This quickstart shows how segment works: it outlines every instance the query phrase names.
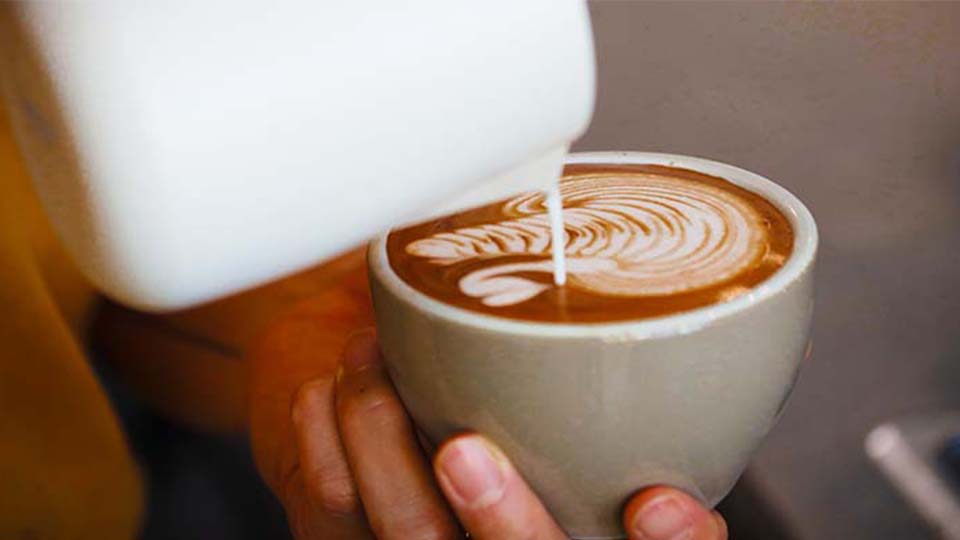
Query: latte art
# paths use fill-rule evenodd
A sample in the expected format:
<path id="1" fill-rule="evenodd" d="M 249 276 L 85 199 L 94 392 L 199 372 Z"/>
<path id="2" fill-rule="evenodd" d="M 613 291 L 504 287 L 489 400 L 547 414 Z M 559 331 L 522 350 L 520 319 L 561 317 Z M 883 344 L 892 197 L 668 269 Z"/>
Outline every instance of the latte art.
<path id="1" fill-rule="evenodd" d="M 694 181 L 653 174 L 588 176 L 566 181 L 559 186 L 564 208 L 564 251 L 568 265 L 569 285 L 602 295 L 634 297 L 667 295 L 706 287 L 729 279 L 764 255 L 762 218 L 749 204 L 728 191 Z M 405 247 L 408 254 L 429 259 L 434 264 L 449 265 L 476 258 L 497 259 L 509 255 L 550 255 L 551 231 L 543 194 L 533 193 L 508 201 L 502 207 L 503 214 L 511 217 L 500 222 L 459 229 L 412 242 Z M 466 274 L 459 282 L 461 293 L 480 298 L 488 306 L 500 306 L 525 301 L 550 287 L 542 282 L 515 277 L 518 272 L 553 272 L 550 260 L 524 263 L 502 263 Z"/>
<path id="2" fill-rule="evenodd" d="M 566 260 L 567 285 L 559 287 L 553 283 L 552 236 L 545 195 L 534 193 L 391 233 L 388 239 L 388 259 L 401 278 L 425 293 L 459 305 L 504 316 L 542 320 L 611 320 L 654 316 L 735 298 L 780 268 L 792 249 L 792 232 L 786 218 L 766 200 L 719 178 L 668 167 L 636 165 L 569 165 L 559 188 L 563 206 L 562 250 Z"/>

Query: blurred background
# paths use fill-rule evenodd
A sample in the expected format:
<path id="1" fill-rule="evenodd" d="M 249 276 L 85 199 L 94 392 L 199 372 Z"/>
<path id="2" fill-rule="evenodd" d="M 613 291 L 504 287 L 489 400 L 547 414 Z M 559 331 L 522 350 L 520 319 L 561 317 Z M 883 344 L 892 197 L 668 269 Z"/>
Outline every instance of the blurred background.
<path id="1" fill-rule="evenodd" d="M 599 1 L 591 4 L 599 68 L 599 93 L 592 127 L 576 148 L 656 150 L 709 157 L 756 171 L 787 187 L 808 205 L 818 222 L 821 234 L 813 357 L 804 370 L 785 414 L 753 462 L 745 480 L 796 539 L 866 539 L 923 538 L 922 524 L 867 459 L 863 439 L 873 426 L 892 417 L 960 407 L 960 66 L 960 3 L 663 3 Z"/>
<path id="2" fill-rule="evenodd" d="M 804 369 L 788 409 L 736 489 L 722 505 L 736 539 L 895 539 L 936 537 L 866 456 L 864 439 L 873 427 L 890 419 L 960 408 L 960 3 L 753 3 L 592 1 L 591 5 L 599 69 L 599 91 L 593 124 L 575 150 L 645 150 L 697 155 L 735 164 L 767 176 L 797 194 L 815 214 L 821 233 L 813 358 Z M 255 473 L 243 431 L 246 375 L 243 350 L 266 322 L 298 299 L 312 295 L 338 278 L 342 261 L 206 307 L 161 317 L 145 316 L 108 303 L 93 305 L 92 353 L 149 483 L 144 540 L 284 538 L 283 515 Z M 61 309 L 89 309 L 77 302 Z M 72 292 L 64 280 L 53 285 Z"/>

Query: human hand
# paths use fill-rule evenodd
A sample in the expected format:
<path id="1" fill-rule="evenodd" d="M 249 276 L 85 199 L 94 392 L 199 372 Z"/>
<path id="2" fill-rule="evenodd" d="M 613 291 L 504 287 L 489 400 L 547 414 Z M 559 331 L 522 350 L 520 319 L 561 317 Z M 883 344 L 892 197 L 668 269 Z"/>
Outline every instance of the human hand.
<path id="1" fill-rule="evenodd" d="M 302 385 L 290 411 L 295 434 L 297 465 L 277 491 L 283 501 L 293 532 L 300 540 L 322 540 L 372 538 L 381 540 L 417 538 L 432 539 L 464 538 L 460 524 L 479 540 L 563 539 L 567 537 L 500 450 L 477 434 L 457 436 L 441 445 L 432 465 L 423 454 L 413 427 L 384 370 L 373 331 L 356 333 L 345 347 L 337 376 L 319 376 Z M 657 540 L 664 539 L 717 540 L 726 539 L 726 528 L 719 515 L 700 506 L 694 499 L 672 488 L 656 487 L 640 492 L 627 504 L 623 521 L 632 539 Z"/>
<path id="2" fill-rule="evenodd" d="M 550 539 L 566 537 L 502 452 L 478 435 L 462 435 L 442 444 L 432 463 L 425 457 L 413 428 L 383 368 L 373 332 L 355 334 L 353 330 L 374 324 L 362 254 L 348 259 L 337 285 L 284 313 L 250 351 L 250 435 L 260 473 L 284 505 L 293 534 L 300 540 L 420 539 L 433 540 L 463 537 L 463 526 L 478 540 Z M 726 538 L 724 520 L 682 492 L 661 486 L 641 491 L 628 502 L 623 516 L 625 528 L 634 540 L 722 540 Z"/>

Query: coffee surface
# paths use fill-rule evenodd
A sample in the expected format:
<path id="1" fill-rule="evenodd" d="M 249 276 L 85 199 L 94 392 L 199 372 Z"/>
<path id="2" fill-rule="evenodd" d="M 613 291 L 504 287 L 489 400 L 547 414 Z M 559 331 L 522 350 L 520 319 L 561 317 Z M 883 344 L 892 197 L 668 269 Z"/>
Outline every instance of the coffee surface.
<path id="1" fill-rule="evenodd" d="M 793 247 L 793 233 L 787 218 L 766 199 L 725 180 L 689 170 L 655 165 L 576 164 L 566 166 L 560 188 L 563 203 L 564 241 L 568 280 L 561 288 L 553 283 L 550 227 L 543 193 L 531 193 L 391 232 L 387 240 L 388 263 L 403 281 L 432 298 L 467 309 L 508 318 L 548 322 L 575 322 L 590 323 L 632 320 L 663 316 L 733 299 L 774 274 L 786 261 Z"/>

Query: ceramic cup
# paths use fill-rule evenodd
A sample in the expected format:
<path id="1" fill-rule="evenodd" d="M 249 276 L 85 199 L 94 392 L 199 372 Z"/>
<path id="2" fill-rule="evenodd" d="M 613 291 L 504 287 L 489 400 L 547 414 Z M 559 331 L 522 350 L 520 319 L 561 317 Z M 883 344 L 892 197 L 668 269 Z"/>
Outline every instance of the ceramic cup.
<path id="1" fill-rule="evenodd" d="M 435 444 L 464 431 L 476 431 L 493 440 L 508 455 L 563 528 L 575 539 L 626 538 L 620 519 L 625 501 L 641 487 L 664 484 L 682 489 L 711 507 L 727 494 L 778 417 L 795 382 L 808 340 L 813 307 L 813 276 L 818 232 L 810 212 L 789 192 L 757 174 L 718 162 L 686 156 L 635 152 L 602 152 L 570 155 L 568 163 L 640 163 L 682 167 L 723 178 L 766 197 L 788 217 L 795 234 L 793 253 L 778 272 L 742 296 L 726 302 L 655 319 L 597 324 L 557 324 L 517 321 L 464 310 L 428 297 L 402 282 L 388 265 L 384 236 L 373 242 L 369 252 L 370 277 L 380 342 L 394 384 L 417 425 Z"/>

